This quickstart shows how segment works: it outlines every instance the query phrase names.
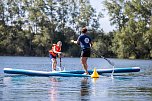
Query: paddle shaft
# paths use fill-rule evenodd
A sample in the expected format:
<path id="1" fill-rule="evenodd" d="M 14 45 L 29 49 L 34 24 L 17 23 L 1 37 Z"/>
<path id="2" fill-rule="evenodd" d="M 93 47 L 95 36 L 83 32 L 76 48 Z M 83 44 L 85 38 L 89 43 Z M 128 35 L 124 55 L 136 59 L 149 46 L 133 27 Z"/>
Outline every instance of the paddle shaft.
<path id="1" fill-rule="evenodd" d="M 60 67 L 59 65 L 60 71 L 62 71 L 66 68 L 62 67 L 61 62 L 62 62 L 61 57 L 60 55 Z"/>
<path id="2" fill-rule="evenodd" d="M 109 60 L 103 56 L 101 56 L 94 51 L 91 51 L 98 56 L 99 56 L 107 61 L 110 65 L 114 66 L 114 64 Z"/>

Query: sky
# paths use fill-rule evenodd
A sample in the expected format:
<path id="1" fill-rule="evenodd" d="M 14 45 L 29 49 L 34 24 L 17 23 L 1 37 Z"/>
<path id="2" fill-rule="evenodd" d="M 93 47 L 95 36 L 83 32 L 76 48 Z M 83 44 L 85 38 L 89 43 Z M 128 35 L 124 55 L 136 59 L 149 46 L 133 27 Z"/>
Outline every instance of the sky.
<path id="1" fill-rule="evenodd" d="M 106 9 L 105 8 L 102 2 L 105 0 L 90 0 L 90 3 L 94 9 L 96 9 L 97 12 L 102 12 L 104 14 L 104 18 L 101 18 L 100 23 L 101 28 L 103 28 L 104 32 L 108 33 L 109 32 L 114 30 L 115 29 L 113 25 L 112 27 L 110 24 L 109 17 L 106 11 L 102 11 L 102 9 Z"/>

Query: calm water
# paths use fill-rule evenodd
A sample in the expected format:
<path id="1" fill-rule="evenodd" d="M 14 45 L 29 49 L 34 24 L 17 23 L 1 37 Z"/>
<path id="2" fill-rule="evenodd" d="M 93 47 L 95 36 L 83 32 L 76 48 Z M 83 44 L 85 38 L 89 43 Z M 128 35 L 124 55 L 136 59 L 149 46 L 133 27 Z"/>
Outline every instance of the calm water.
<path id="1" fill-rule="evenodd" d="M 113 80 L 110 76 L 103 76 L 95 80 L 90 78 L 76 77 L 34 77 L 18 75 L 7 75 L 3 73 L 3 67 L 20 68 L 25 69 L 40 70 L 49 71 L 51 70 L 49 60 L 49 58 L 45 57 L 2 57 L 1 55 L 0 60 L 0 101 L 152 101 L 152 60 L 129 60 L 111 59 L 109 60 L 115 63 L 116 67 L 122 67 L 137 66 L 141 67 L 141 71 L 137 73 L 127 73 L 119 75 L 115 75 Z M 65 70 L 83 70 L 80 63 L 79 58 L 62 58 L 62 66 L 66 67 Z M 89 62 L 89 68 L 92 69 L 95 67 L 98 68 L 113 68 L 105 60 L 98 58 L 90 58 L 88 62 Z"/>

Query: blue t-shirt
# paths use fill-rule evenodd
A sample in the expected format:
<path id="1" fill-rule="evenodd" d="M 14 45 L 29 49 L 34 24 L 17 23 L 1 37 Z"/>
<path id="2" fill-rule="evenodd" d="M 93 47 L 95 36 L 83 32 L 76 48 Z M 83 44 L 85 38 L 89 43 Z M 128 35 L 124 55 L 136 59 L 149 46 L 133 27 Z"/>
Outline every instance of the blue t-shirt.
<path id="1" fill-rule="evenodd" d="M 84 34 L 81 34 L 78 38 L 77 42 L 78 40 L 80 43 L 81 48 L 83 49 L 90 48 L 91 38 L 88 36 Z"/>

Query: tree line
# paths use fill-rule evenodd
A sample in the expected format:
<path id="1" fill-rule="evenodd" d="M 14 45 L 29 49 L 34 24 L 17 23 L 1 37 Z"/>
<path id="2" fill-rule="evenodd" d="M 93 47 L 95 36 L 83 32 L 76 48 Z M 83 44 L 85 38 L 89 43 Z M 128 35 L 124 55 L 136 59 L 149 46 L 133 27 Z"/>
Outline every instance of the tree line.
<path id="1" fill-rule="evenodd" d="M 111 18 L 111 20 L 110 18 L 111 24 L 116 25 L 117 29 L 113 34 L 114 38 L 112 40 L 112 50 L 116 55 L 117 57 L 124 58 L 152 58 L 152 4 L 151 0 L 105 0 L 104 4 L 105 4 L 106 7 Z"/>
<path id="2" fill-rule="evenodd" d="M 97 13 L 95 9 L 90 4 L 89 0 L 27 0 L 4 0 L 0 2 L 0 55 L 11 55 L 34 56 L 48 56 L 48 50 L 51 49 L 52 44 L 60 40 L 63 42 L 62 50 L 66 56 L 71 56 L 75 57 L 79 56 L 80 49 L 78 45 L 70 43 L 70 40 L 76 40 L 78 36 L 82 27 L 87 25 L 88 29 L 88 35 L 92 38 L 93 42 L 93 50 L 98 54 L 92 54 L 92 56 L 97 57 L 101 55 L 108 57 L 131 58 L 152 58 L 152 18 L 151 14 L 152 4 L 149 0 L 132 0 L 128 1 L 124 0 L 105 0 L 103 3 L 110 17 L 111 24 L 116 26 L 116 30 L 108 33 L 104 32 L 99 22 L 104 16 L 101 12 Z"/>

